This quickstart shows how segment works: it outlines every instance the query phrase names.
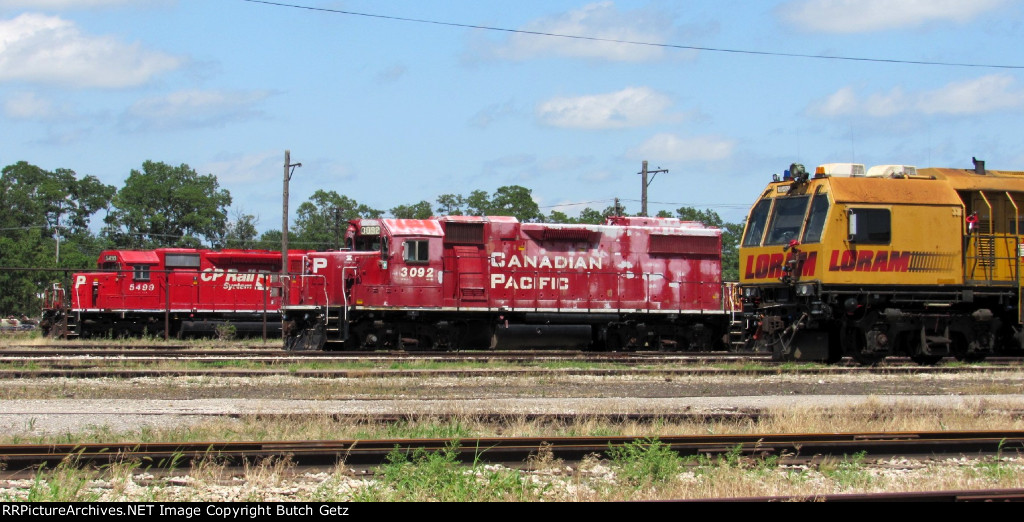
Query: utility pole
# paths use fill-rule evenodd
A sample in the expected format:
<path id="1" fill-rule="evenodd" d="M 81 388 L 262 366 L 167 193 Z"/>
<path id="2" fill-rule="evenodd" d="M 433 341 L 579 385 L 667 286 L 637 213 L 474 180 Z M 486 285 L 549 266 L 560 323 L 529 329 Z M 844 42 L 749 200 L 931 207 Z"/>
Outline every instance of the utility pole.
<path id="1" fill-rule="evenodd" d="M 667 173 L 668 169 L 659 169 L 651 171 L 648 170 L 648 160 L 642 160 L 642 171 L 637 174 L 642 174 L 642 183 L 641 204 L 642 202 L 641 216 L 648 217 L 648 187 L 653 181 L 658 173 Z M 648 174 L 654 174 L 654 176 L 648 181 Z"/>
<path id="2" fill-rule="evenodd" d="M 283 204 L 282 227 L 282 256 L 281 285 L 282 290 L 281 301 L 282 305 L 288 304 L 289 285 L 288 276 L 288 217 L 289 195 L 289 183 L 296 167 L 300 167 L 302 163 L 290 164 L 290 150 L 285 150 L 284 157 L 283 186 Z"/>
<path id="3" fill-rule="evenodd" d="M 342 215 L 342 208 L 335 206 L 334 209 L 334 250 L 340 250 L 341 236 L 340 226 Z"/>

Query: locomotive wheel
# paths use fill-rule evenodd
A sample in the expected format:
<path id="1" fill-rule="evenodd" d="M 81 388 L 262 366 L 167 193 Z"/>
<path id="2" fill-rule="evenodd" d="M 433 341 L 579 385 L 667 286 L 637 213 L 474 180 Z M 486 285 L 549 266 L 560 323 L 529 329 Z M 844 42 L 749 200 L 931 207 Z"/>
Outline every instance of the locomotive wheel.
<path id="1" fill-rule="evenodd" d="M 974 363 L 983 361 L 986 357 L 987 354 L 968 351 L 968 343 L 964 336 L 958 334 L 953 336 L 953 349 L 954 355 L 957 361 L 967 363 Z"/>

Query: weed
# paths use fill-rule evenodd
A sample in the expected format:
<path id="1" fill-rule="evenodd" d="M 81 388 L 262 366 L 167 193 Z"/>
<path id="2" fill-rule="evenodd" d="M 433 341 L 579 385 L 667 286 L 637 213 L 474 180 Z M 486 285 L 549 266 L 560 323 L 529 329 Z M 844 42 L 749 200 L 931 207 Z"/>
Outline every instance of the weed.
<path id="1" fill-rule="evenodd" d="M 871 481 L 871 476 L 865 468 L 865 462 L 866 452 L 861 451 L 853 455 L 844 455 L 842 459 L 838 460 L 827 458 L 819 464 L 819 472 L 826 477 L 834 481 L 843 488 L 851 488 L 867 486 Z"/>
<path id="2" fill-rule="evenodd" d="M 656 438 L 637 440 L 619 447 L 609 446 L 608 454 L 618 471 L 618 476 L 627 483 L 636 487 L 641 487 L 668 482 L 676 477 L 681 471 L 683 460 L 670 446 L 661 442 Z"/>
<path id="3" fill-rule="evenodd" d="M 997 452 L 995 456 L 980 460 L 974 467 L 977 475 L 990 480 L 998 482 L 1016 475 L 1016 470 L 1005 462 L 1003 456 L 1003 450 L 1006 440 L 1002 439 L 998 445 Z"/>
<path id="4" fill-rule="evenodd" d="M 397 447 L 389 453 L 386 463 L 377 470 L 377 484 L 354 492 L 353 499 L 359 501 L 410 501 L 433 500 L 451 502 L 480 501 L 519 501 L 537 498 L 541 487 L 525 480 L 517 471 L 480 465 L 476 460 L 469 468 L 458 463 L 459 443 L 453 440 L 442 451 L 428 452 L 421 448 L 410 452 Z"/>
<path id="5" fill-rule="evenodd" d="M 101 494 L 86 487 L 95 479 L 95 470 L 80 469 L 75 459 L 62 461 L 54 470 L 45 471 L 41 468 L 36 474 L 25 495 L 21 500 L 29 502 L 94 502 L 100 500 Z"/>
<path id="6" fill-rule="evenodd" d="M 223 323 L 216 326 L 215 330 L 216 330 L 217 339 L 223 341 L 227 341 L 234 340 L 237 333 L 237 329 L 235 325 L 228 323 Z"/>

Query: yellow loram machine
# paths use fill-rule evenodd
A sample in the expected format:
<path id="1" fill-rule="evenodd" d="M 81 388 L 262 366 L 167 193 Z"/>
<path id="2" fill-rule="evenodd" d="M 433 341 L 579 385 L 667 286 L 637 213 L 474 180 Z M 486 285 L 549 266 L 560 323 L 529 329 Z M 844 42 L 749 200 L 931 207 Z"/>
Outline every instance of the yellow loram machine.
<path id="1" fill-rule="evenodd" d="M 864 364 L 873 364 L 888 355 L 905 355 L 922 364 L 931 364 L 948 355 L 963 360 L 980 360 L 991 354 L 1015 352 L 1021 350 L 1021 258 L 1024 254 L 1024 172 L 986 170 L 983 161 L 974 160 L 975 169 L 923 168 L 901 165 L 881 165 L 866 170 L 861 164 L 824 164 L 811 175 L 801 164 L 793 164 L 783 177 L 770 183 L 749 212 L 740 248 L 740 287 L 750 342 L 759 349 L 771 350 L 776 359 L 837 362 L 845 354 Z"/>

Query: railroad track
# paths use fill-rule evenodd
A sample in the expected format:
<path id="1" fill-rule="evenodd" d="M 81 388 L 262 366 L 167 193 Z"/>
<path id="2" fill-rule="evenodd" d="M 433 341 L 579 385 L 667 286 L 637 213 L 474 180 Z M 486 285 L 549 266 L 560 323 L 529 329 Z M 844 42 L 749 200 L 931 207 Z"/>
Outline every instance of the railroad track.
<path id="1" fill-rule="evenodd" d="M 160 357 L 224 357 L 290 359 L 336 359 L 340 360 L 369 358 L 449 360 L 484 359 L 572 359 L 602 361 L 617 361 L 675 359 L 682 360 L 705 359 L 709 360 L 770 359 L 770 354 L 754 352 L 665 352 L 651 351 L 629 352 L 587 352 L 575 350 L 541 350 L 519 351 L 504 350 L 484 351 L 290 351 L 275 349 L 201 349 L 183 346 L 146 346 L 126 348 L 122 345 L 77 347 L 44 345 L 31 347 L 11 346 L 0 348 L 0 358 L 15 357 L 125 357 L 139 356 Z"/>
<path id="2" fill-rule="evenodd" d="M 396 368 L 308 369 L 280 368 L 223 368 L 151 369 L 141 368 L 81 367 L 77 365 L 71 367 L 8 369 L 0 370 L 0 379 L 49 378 L 74 378 L 81 379 L 104 378 L 219 377 L 251 378 L 281 376 L 323 379 L 401 377 L 520 377 L 543 376 L 656 376 L 668 378 L 690 376 L 732 376 L 811 375 L 898 375 L 988 373 L 1020 371 L 1015 367 L 907 367 L 854 368 L 846 367 L 804 368 L 712 368 L 692 367 L 670 368 L 462 368 L 440 369 Z"/>
<path id="3" fill-rule="evenodd" d="M 926 491 L 884 493 L 840 494 L 785 496 L 682 499 L 676 502 L 948 502 L 1024 502 L 1024 489 L 984 489 L 980 490 Z"/>
<path id="4" fill-rule="evenodd" d="M 298 466 L 333 466 L 340 462 L 350 466 L 376 466 L 384 463 L 388 455 L 397 449 L 401 453 L 446 451 L 464 463 L 497 463 L 515 466 L 525 464 L 531 457 L 543 454 L 566 461 L 577 462 L 592 454 L 606 456 L 615 448 L 661 444 L 684 457 L 729 455 L 751 458 L 780 457 L 780 463 L 811 462 L 826 458 L 861 453 L 870 458 L 960 456 L 987 457 L 1024 451 L 1024 431 L 980 431 L 964 432 L 931 432 L 716 435 L 664 437 L 655 440 L 627 437 L 536 437 L 451 439 L 402 439 L 245 442 L 148 443 L 12 445 L 0 446 L 0 460 L 7 471 L 54 467 L 61 463 L 79 465 L 103 465 L 125 461 L 138 461 L 149 467 L 165 469 L 194 464 L 210 458 L 227 465 L 241 466 L 273 458 L 286 458 Z"/>
<path id="5" fill-rule="evenodd" d="M 0 349 L 0 362 L 32 361 L 36 363 L 59 359 L 132 360 L 216 360 L 233 359 L 264 363 L 299 363 L 305 361 L 349 361 L 356 360 L 366 362 L 427 361 L 442 363 L 451 362 L 497 362 L 520 363 L 552 361 L 567 361 L 629 365 L 672 363 L 697 365 L 736 362 L 754 362 L 767 366 L 795 367 L 792 363 L 772 361 L 770 355 L 758 352 L 589 352 L 567 350 L 429 352 L 381 351 L 323 352 L 318 351 L 298 352 L 270 349 L 199 349 L 185 345 L 141 345 L 129 348 L 119 345 L 70 347 L 66 345 L 41 345 L 32 347 L 13 346 Z M 907 358 L 888 357 L 883 365 L 864 367 L 849 358 L 823 369 L 834 368 L 890 369 L 902 367 L 947 370 L 944 366 L 921 366 Z M 986 359 L 984 365 L 958 366 L 954 368 L 1018 367 L 1024 365 L 1024 359 L 1013 357 L 992 357 Z M 810 370 L 802 365 L 801 370 Z"/>

